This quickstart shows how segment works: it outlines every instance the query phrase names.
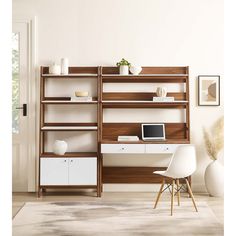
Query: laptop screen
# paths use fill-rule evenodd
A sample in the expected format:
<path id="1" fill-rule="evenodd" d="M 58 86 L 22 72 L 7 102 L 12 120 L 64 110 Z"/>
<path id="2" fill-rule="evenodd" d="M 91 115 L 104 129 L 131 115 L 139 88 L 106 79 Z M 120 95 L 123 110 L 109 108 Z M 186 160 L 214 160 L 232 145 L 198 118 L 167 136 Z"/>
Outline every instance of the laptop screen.
<path id="1" fill-rule="evenodd" d="M 143 140 L 148 139 L 165 139 L 165 129 L 164 124 L 142 124 L 142 136 Z"/>

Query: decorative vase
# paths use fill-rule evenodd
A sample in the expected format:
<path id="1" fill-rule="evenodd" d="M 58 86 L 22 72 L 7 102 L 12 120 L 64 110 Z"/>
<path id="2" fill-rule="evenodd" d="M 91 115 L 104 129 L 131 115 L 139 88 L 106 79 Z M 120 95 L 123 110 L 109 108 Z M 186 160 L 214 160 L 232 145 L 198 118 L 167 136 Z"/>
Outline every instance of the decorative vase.
<path id="1" fill-rule="evenodd" d="M 158 97 L 166 97 L 167 93 L 167 88 L 163 87 L 157 87 L 156 94 Z"/>
<path id="2" fill-rule="evenodd" d="M 138 75 L 142 70 L 142 67 L 140 66 L 131 66 L 130 68 L 130 72 L 134 75 Z"/>
<path id="3" fill-rule="evenodd" d="M 58 65 L 55 63 L 54 63 L 50 66 L 49 67 L 49 72 L 50 74 L 59 75 L 61 73 L 61 69 L 60 65 Z"/>
<path id="4" fill-rule="evenodd" d="M 61 61 L 61 74 L 66 75 L 69 73 L 69 66 L 68 59 L 66 58 L 62 58 Z"/>
<path id="5" fill-rule="evenodd" d="M 205 171 L 205 175 L 204 176 L 206 188 L 210 196 L 219 197 L 223 196 L 224 192 L 224 168 L 221 163 L 220 164 L 218 160 L 214 160 L 216 161 L 212 161 L 207 167 Z"/>
<path id="6" fill-rule="evenodd" d="M 129 73 L 129 66 L 124 65 L 120 65 L 122 66 L 119 66 L 119 74 L 122 75 L 128 75 Z"/>
<path id="7" fill-rule="evenodd" d="M 64 155 L 68 147 L 68 145 L 65 141 L 61 140 L 56 140 L 54 143 L 53 148 L 53 152 L 58 155 Z"/>

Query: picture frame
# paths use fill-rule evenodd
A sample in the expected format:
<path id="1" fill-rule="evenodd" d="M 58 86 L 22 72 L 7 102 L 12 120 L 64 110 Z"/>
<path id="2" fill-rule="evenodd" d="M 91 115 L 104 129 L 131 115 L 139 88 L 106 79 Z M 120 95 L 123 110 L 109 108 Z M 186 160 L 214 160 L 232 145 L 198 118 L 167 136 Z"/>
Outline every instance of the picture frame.
<path id="1" fill-rule="evenodd" d="M 198 78 L 198 105 L 201 106 L 220 106 L 220 76 L 218 75 L 199 75 Z"/>

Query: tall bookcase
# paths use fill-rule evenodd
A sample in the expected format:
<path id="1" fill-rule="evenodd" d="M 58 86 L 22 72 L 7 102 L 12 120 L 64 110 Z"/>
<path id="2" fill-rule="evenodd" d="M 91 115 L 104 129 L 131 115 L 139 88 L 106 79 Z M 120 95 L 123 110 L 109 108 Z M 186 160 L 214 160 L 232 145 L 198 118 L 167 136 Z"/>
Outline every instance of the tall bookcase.
<path id="1" fill-rule="evenodd" d="M 69 67 L 69 75 L 55 75 L 49 74 L 49 67 L 41 67 L 40 80 L 40 124 L 39 131 L 40 135 L 39 152 L 39 187 L 38 192 L 40 197 L 41 192 L 45 191 L 50 188 L 87 188 L 96 189 L 98 197 L 100 194 L 101 185 L 100 178 L 100 167 L 99 148 L 98 144 L 100 139 L 98 124 L 100 123 L 99 107 L 100 97 L 100 91 L 98 90 L 99 76 L 98 67 Z M 67 152 L 63 155 L 57 155 L 52 152 L 45 149 L 46 146 L 47 136 L 49 132 L 96 132 L 96 143 L 97 149 L 95 153 L 94 151 L 88 152 Z M 97 96 L 93 98 L 91 102 L 75 101 L 71 101 L 71 93 L 68 97 L 63 97 L 46 96 L 45 89 L 46 91 L 48 80 L 53 80 L 54 84 L 62 80 L 74 80 L 78 81 L 78 88 L 81 79 L 92 80 L 96 80 L 96 84 Z M 49 105 L 60 106 L 68 106 L 75 105 L 79 107 L 86 105 L 96 105 L 97 122 L 56 122 L 58 121 L 48 122 L 45 121 L 46 111 Z"/>
<path id="2" fill-rule="evenodd" d="M 143 67 L 142 72 L 138 75 L 119 75 L 118 67 L 101 67 L 101 87 L 102 89 L 106 83 L 121 83 L 125 86 L 127 83 L 136 84 L 142 83 L 168 84 L 172 83 L 184 86 L 184 91 L 176 92 L 168 91 L 167 96 L 174 97 L 176 101 L 172 102 L 152 102 L 153 96 L 156 96 L 154 92 L 105 92 L 101 89 L 101 120 L 100 118 L 101 126 L 101 144 L 103 147 L 105 154 L 108 149 L 114 149 L 114 153 L 133 153 L 129 149 L 133 147 L 128 144 L 142 144 L 138 146 L 137 145 L 133 148 L 141 148 L 139 153 L 154 153 L 151 149 L 155 147 L 157 151 L 164 146 L 168 150 L 167 152 L 178 144 L 190 144 L 190 116 L 189 85 L 189 67 Z M 133 122 L 125 123 L 118 120 L 108 123 L 104 122 L 104 109 L 122 109 L 122 116 L 125 116 L 125 110 L 128 109 L 180 109 L 184 111 L 185 121 L 177 122 L 165 123 L 166 141 L 143 141 L 141 138 L 141 123 Z M 153 171 L 166 169 L 166 167 L 143 167 L 103 166 L 102 177 L 102 183 L 161 183 L 161 177 L 153 174 Z M 120 135 L 134 135 L 139 137 L 140 141 L 128 142 L 118 142 L 116 138 Z M 152 144 L 160 144 L 156 147 Z M 117 146 L 121 150 L 115 150 Z M 146 124 L 151 122 L 142 122 Z M 143 151 L 143 149 L 148 149 L 147 151 Z M 116 145 L 120 143 L 120 147 Z M 124 152 L 126 148 L 128 152 Z M 189 180 L 191 183 L 191 179 L 189 176 Z"/>
<path id="3" fill-rule="evenodd" d="M 69 67 L 69 75 L 50 75 L 48 67 L 41 67 L 40 80 L 40 124 L 39 131 L 40 135 L 39 152 L 39 195 L 45 190 L 51 188 L 88 188 L 95 189 L 99 198 L 101 195 L 103 183 L 161 183 L 161 177 L 153 174 L 153 171 L 166 169 L 166 167 L 157 167 L 103 166 L 103 150 L 105 150 L 107 145 L 112 149 L 127 147 L 131 144 L 136 145 L 135 148 L 142 148 L 141 153 L 154 153 L 164 147 L 167 152 L 173 151 L 178 144 L 190 144 L 190 110 L 189 87 L 189 67 L 143 67 L 142 72 L 138 75 L 119 75 L 118 67 L 100 67 Z M 141 138 L 141 122 L 119 122 L 118 119 L 111 122 L 104 122 L 104 111 L 107 109 L 123 109 L 122 116 L 127 109 L 161 109 L 168 110 L 173 109 L 182 110 L 184 114 L 184 120 L 180 122 L 165 122 L 166 141 L 143 141 Z M 46 151 L 47 135 L 50 132 L 96 132 L 96 151 L 86 152 L 68 152 L 62 156 L 56 155 L 51 151 Z M 96 95 L 91 102 L 70 101 L 71 96 L 46 96 L 45 91 L 48 80 L 61 81 L 77 80 L 79 85 L 80 79 L 92 80 L 96 81 Z M 46 122 L 45 115 L 49 105 L 70 107 L 70 105 L 83 106 L 95 105 L 97 117 L 96 122 Z M 139 84 L 154 83 L 156 87 L 159 84 L 175 84 L 183 86 L 184 89 L 178 92 L 169 90 L 167 95 L 175 98 L 175 102 L 153 102 L 152 99 L 155 94 L 154 90 L 147 92 L 122 92 L 104 91 L 104 86 L 109 83 L 116 84 Z M 140 141 L 130 142 L 121 142 L 117 141 L 118 135 L 134 135 L 139 137 Z M 191 176 L 188 181 L 191 183 Z"/>

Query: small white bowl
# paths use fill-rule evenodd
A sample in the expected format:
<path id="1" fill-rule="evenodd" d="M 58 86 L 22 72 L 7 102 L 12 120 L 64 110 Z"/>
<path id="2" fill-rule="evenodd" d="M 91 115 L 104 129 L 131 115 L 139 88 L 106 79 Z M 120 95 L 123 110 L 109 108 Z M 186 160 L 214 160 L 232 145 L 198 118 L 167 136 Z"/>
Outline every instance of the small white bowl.
<path id="1" fill-rule="evenodd" d="M 130 72 L 134 75 L 138 75 L 142 70 L 142 67 L 140 66 L 131 66 L 130 68 Z"/>
<path id="2" fill-rule="evenodd" d="M 87 97 L 89 95 L 88 91 L 75 91 L 75 96 L 78 97 Z"/>

